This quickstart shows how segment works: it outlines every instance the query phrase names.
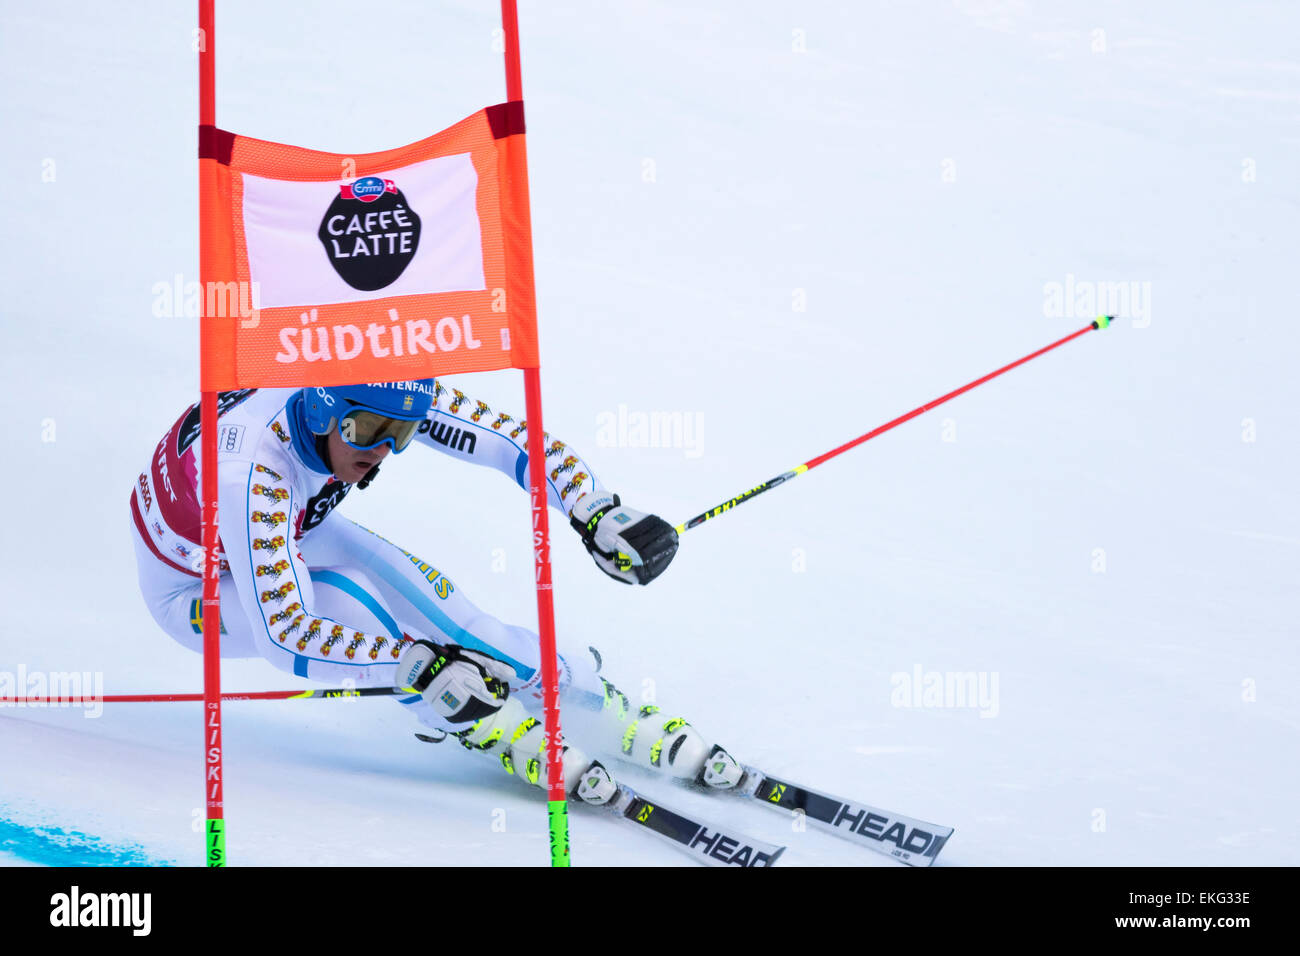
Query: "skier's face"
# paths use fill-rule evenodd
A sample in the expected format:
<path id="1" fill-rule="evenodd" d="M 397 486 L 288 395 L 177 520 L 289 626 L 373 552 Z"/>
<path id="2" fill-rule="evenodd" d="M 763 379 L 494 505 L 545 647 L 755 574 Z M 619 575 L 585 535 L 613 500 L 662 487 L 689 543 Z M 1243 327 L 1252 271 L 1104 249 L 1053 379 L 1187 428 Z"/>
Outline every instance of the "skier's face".
<path id="1" fill-rule="evenodd" d="M 334 427 L 328 435 L 329 464 L 334 474 L 345 482 L 354 483 L 361 480 L 373 467 L 381 462 L 390 452 L 390 445 L 382 444 L 377 447 L 363 450 L 354 448 L 343 441 L 338 429 Z"/>

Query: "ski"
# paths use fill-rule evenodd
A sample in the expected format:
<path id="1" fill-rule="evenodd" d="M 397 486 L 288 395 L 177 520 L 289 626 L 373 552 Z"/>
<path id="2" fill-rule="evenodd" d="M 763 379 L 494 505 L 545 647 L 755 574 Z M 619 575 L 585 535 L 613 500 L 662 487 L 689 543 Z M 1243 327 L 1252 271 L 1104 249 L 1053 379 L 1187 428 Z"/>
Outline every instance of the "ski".
<path id="1" fill-rule="evenodd" d="M 728 826 L 722 826 L 682 812 L 641 794 L 624 784 L 615 784 L 599 762 L 593 764 L 615 790 L 605 803 L 588 803 L 570 796 L 574 803 L 609 813 L 623 823 L 664 840 L 684 851 L 701 864 L 712 866 L 771 867 L 787 847 L 759 840 Z M 438 743 L 447 738 L 416 732 L 415 737 L 425 743 Z"/>
<path id="2" fill-rule="evenodd" d="M 910 866 L 925 867 L 931 866 L 953 832 L 953 828 L 922 821 L 856 801 L 836 796 L 776 777 L 750 766 L 742 766 L 743 774 L 737 787 L 721 791 L 711 788 L 713 792 L 730 793 L 785 812 L 800 811 L 813 826 L 867 849 L 886 855 Z"/>
<path id="3" fill-rule="evenodd" d="M 713 866 L 765 867 L 772 866 L 784 851 L 785 847 L 758 840 L 730 827 L 715 824 L 671 808 L 620 784 L 615 798 L 605 805 L 594 807 L 614 814 L 618 819 L 672 843 L 702 864 Z"/>

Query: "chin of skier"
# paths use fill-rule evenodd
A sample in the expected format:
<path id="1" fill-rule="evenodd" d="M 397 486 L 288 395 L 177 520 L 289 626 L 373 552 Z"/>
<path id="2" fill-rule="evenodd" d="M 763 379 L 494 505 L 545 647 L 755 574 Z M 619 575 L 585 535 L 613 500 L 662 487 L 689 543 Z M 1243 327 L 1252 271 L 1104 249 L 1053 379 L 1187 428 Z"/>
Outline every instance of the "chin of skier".
<path id="1" fill-rule="evenodd" d="M 245 390 L 220 394 L 218 404 L 222 657 L 264 657 L 277 667 L 308 679 L 390 685 L 414 692 L 397 698 L 427 726 L 455 736 L 466 749 L 487 755 L 537 787 L 546 783 L 538 637 L 533 631 L 504 623 L 476 607 L 428 555 L 418 556 L 334 512 L 352 487 L 367 488 L 384 460 L 417 442 L 467 462 L 494 467 L 527 488 L 527 425 L 431 378 L 417 381 L 322 388 Z M 723 788 L 736 785 L 742 772 L 733 759 L 683 720 L 649 707 L 633 708 L 619 690 L 599 675 L 599 657 L 559 641 L 560 698 L 569 709 L 587 712 L 582 739 L 565 745 L 564 774 L 569 791 L 594 804 L 610 800 L 617 786 L 593 754 L 609 754 L 665 774 Z M 186 647 L 202 652 L 199 489 L 199 409 L 189 408 L 163 438 L 131 494 L 131 515 L 141 590 L 151 613 L 162 629 Z M 666 568 L 678 547 L 675 529 L 658 517 L 631 509 L 602 487 L 589 467 L 567 444 L 542 435 L 549 504 L 563 512 L 602 571 L 623 583 L 646 585 Z"/>

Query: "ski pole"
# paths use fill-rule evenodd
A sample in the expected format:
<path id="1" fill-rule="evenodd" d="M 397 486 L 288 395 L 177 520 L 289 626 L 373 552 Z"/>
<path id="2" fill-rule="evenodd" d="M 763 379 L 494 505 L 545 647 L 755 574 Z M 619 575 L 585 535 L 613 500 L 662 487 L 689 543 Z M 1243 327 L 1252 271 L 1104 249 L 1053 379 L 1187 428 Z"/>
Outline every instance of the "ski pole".
<path id="1" fill-rule="evenodd" d="M 347 698 L 377 696 L 393 696 L 419 693 L 412 688 L 378 687 L 342 688 L 248 692 L 222 692 L 221 700 L 282 700 L 329 698 Z M 181 693 L 177 694 L 148 694 L 65 697 L 59 696 L 0 697 L 0 705 L 9 704 L 143 702 L 169 702 L 204 701 L 203 693 Z"/>
<path id="2" fill-rule="evenodd" d="M 914 409 L 852 440 L 770 479 L 677 526 L 676 530 L 680 534 L 728 511 L 762 493 L 788 481 L 835 457 L 1008 371 L 1091 331 L 1108 327 L 1114 316 L 1100 316 L 1087 326 L 973 381 Z"/>

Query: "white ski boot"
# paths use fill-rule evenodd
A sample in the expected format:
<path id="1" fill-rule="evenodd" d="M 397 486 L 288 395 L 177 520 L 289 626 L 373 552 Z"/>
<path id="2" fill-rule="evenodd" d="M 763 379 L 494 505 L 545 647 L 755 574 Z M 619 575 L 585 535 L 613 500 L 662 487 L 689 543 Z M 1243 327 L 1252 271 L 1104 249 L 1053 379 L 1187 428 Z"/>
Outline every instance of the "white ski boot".
<path id="1" fill-rule="evenodd" d="M 610 682 L 601 678 L 604 694 L 602 711 L 595 721 L 597 725 L 588 738 L 600 752 L 611 752 L 638 766 L 691 782 L 703 782 L 706 774 L 710 788 L 724 789 L 739 782 L 744 771 L 725 750 L 709 742 L 682 717 L 666 717 L 655 705 L 646 705 L 633 712 L 627 697 Z"/>
<path id="2" fill-rule="evenodd" d="M 497 755 L 506 773 L 520 776 L 533 786 L 546 788 L 546 759 L 545 730 L 542 722 L 528 714 L 516 698 L 511 697 L 495 713 L 478 721 L 469 728 L 454 735 L 467 750 Z M 562 753 L 563 772 L 567 790 L 572 793 L 585 773 L 593 763 L 580 748 L 565 744 Z"/>
<path id="3" fill-rule="evenodd" d="M 607 805 L 618 795 L 619 787 L 605 767 L 598 761 L 594 761 L 581 773 L 576 792 L 577 797 L 584 802 L 593 805 Z"/>
<path id="4" fill-rule="evenodd" d="M 726 790 L 739 787 L 745 775 L 745 770 L 729 753 L 719 745 L 715 745 L 712 752 L 703 765 L 696 782 L 711 789 Z"/>

